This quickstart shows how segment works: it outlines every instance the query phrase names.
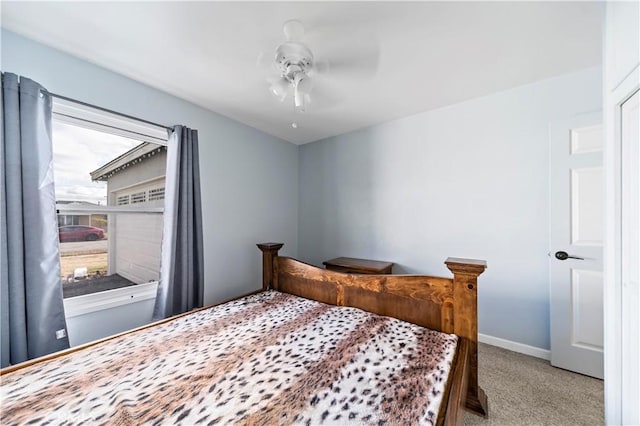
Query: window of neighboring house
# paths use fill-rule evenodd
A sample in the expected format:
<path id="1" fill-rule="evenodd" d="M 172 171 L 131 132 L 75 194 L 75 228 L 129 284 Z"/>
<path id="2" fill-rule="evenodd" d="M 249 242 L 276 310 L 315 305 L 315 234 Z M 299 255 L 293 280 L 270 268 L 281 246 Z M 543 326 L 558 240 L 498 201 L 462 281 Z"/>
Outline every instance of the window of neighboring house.
<path id="1" fill-rule="evenodd" d="M 143 192 L 139 192 L 131 195 L 130 197 L 131 201 L 131 204 L 143 203 L 146 202 L 146 193 L 144 190 Z"/>
<path id="2" fill-rule="evenodd" d="M 79 216 L 73 215 L 58 215 L 58 226 L 73 225 L 78 225 L 80 220 Z"/>
<path id="3" fill-rule="evenodd" d="M 72 298 L 157 281 L 159 277 L 164 198 L 151 197 L 150 192 L 161 187 L 164 196 L 164 178 L 166 166 L 166 130 L 152 127 L 143 123 L 77 107 L 68 103 L 54 102 L 54 117 L 52 126 L 54 178 L 59 229 L 61 274 L 64 298 Z"/>
<path id="4" fill-rule="evenodd" d="M 161 188 L 151 189 L 149 189 L 148 194 L 149 194 L 148 199 L 150 201 L 160 200 L 164 200 L 164 193 L 165 189 L 166 188 L 162 187 Z"/>

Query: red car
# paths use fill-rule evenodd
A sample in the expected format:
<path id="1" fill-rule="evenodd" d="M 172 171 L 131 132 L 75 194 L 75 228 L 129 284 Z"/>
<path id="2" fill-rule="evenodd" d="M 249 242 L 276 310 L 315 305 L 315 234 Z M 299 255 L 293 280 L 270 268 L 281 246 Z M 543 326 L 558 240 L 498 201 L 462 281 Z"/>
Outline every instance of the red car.
<path id="1" fill-rule="evenodd" d="M 104 231 L 101 229 L 96 227 L 79 225 L 71 225 L 67 226 L 63 226 L 59 227 L 59 242 L 80 241 L 96 241 L 104 238 Z"/>

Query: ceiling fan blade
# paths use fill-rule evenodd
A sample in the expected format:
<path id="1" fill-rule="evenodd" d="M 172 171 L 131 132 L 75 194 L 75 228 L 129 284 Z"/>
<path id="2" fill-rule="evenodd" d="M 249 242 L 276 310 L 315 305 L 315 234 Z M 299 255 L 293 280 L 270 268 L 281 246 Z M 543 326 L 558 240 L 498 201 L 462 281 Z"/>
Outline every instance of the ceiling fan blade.
<path id="1" fill-rule="evenodd" d="M 281 80 L 283 77 L 279 75 L 274 73 L 275 74 L 268 75 L 265 79 L 268 83 L 273 84 Z"/>
<path id="2" fill-rule="evenodd" d="M 326 75 L 330 73 L 331 66 L 329 61 L 326 59 L 321 59 L 323 58 L 314 60 L 313 68 L 311 70 L 310 75 L 313 75 L 314 73 L 318 73 L 322 75 Z"/>
<path id="3" fill-rule="evenodd" d="M 307 111 L 320 111 L 333 108 L 341 103 L 346 97 L 345 91 L 338 90 L 330 80 L 319 77 L 314 79 L 313 87 L 307 98 L 305 98 Z"/>
<path id="4" fill-rule="evenodd" d="M 370 78 L 376 75 L 379 66 L 380 56 L 380 45 L 377 35 L 370 30 L 361 30 L 350 26 L 347 34 L 344 29 L 339 27 L 319 28 L 312 28 L 315 30 L 309 33 L 307 38 L 309 46 L 313 51 L 316 59 L 314 65 L 318 73 L 334 78 L 351 78 L 355 79 Z"/>
<path id="5" fill-rule="evenodd" d="M 330 76 L 334 78 L 343 79 L 355 79 L 359 80 L 372 78 L 377 74 L 379 62 L 377 56 L 373 57 L 373 56 L 368 57 L 360 56 L 362 57 L 336 58 L 331 59 L 330 63 L 331 69 Z"/>
<path id="6" fill-rule="evenodd" d="M 377 73 L 380 60 L 380 51 L 376 48 L 371 48 L 367 50 L 355 48 L 348 51 L 344 50 L 331 54 L 318 62 L 318 73 L 332 78 L 343 79 L 364 79 L 374 77 Z"/>
<path id="7" fill-rule="evenodd" d="M 269 71 L 277 72 L 277 69 L 275 61 L 275 53 L 273 52 L 261 51 L 258 55 L 256 59 L 256 65 L 260 68 Z"/>

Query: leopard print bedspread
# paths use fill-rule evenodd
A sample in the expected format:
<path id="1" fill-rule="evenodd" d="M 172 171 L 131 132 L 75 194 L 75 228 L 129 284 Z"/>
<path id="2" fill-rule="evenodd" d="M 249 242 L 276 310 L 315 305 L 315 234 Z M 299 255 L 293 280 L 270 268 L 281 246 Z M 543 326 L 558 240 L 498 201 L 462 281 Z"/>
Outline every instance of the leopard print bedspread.
<path id="1" fill-rule="evenodd" d="M 440 333 L 391 318 L 375 315 L 358 309 L 332 306 L 273 291 L 268 291 L 195 313 L 143 330 L 118 337 L 99 345 L 4 375 L 1 384 L 1 424 L 15 424 L 204 425 L 231 424 L 258 425 L 291 424 L 317 425 L 324 424 L 434 424 L 457 343 L 457 336 Z"/>

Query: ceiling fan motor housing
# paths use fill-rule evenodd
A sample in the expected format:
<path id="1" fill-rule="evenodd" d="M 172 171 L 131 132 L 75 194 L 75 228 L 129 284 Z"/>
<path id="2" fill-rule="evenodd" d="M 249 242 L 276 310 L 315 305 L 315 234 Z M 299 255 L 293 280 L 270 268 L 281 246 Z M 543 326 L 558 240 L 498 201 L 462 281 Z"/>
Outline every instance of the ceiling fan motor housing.
<path id="1" fill-rule="evenodd" d="M 296 79 L 296 75 L 300 73 L 307 74 L 313 69 L 313 55 L 308 47 L 301 43 L 297 42 L 286 42 L 277 47 L 276 53 L 276 64 L 282 76 L 292 83 L 294 83 Z"/>

